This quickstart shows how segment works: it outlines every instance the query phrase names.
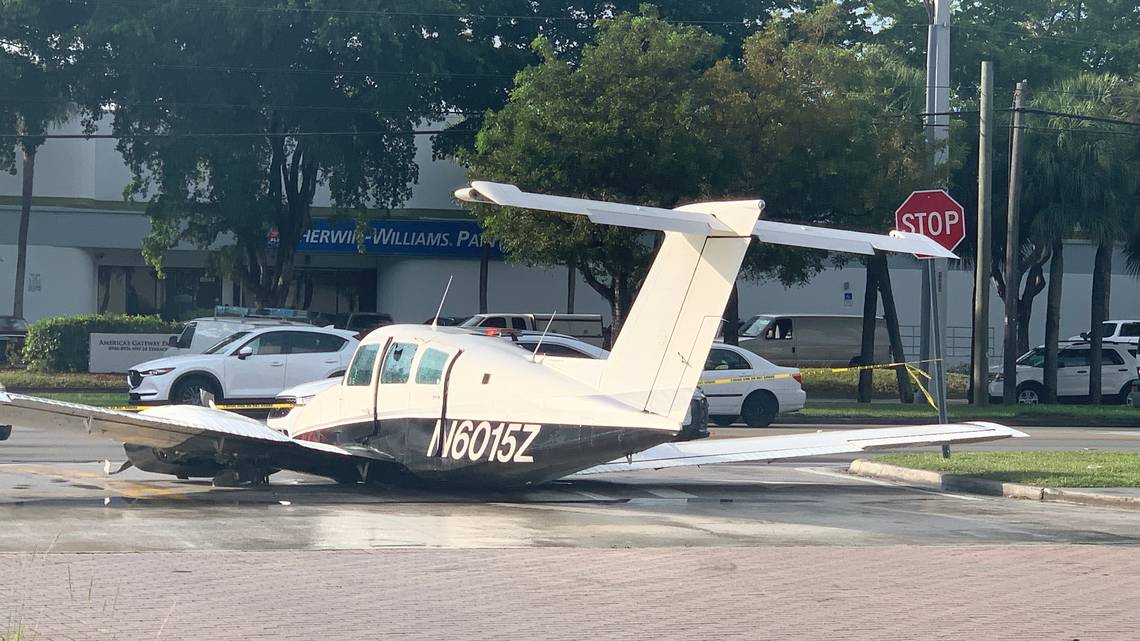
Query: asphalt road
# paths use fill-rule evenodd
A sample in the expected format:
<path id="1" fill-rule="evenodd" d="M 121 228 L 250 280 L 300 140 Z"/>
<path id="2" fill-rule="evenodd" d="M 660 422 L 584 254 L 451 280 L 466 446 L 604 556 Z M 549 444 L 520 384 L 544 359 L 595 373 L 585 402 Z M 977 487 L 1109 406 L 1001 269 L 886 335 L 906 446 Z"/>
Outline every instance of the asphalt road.
<path id="1" fill-rule="evenodd" d="M 845 475 L 841 460 L 712 466 L 591 477 L 518 492 L 450 492 L 337 485 L 322 479 L 279 472 L 268 487 L 225 489 L 131 470 L 110 478 L 103 473 L 102 459 L 123 460 L 118 445 L 19 428 L 0 448 L 0 614 L 0 637 L 16 634 L 39 641 L 145 639 L 496 639 L 792 639 L 814 641 L 901 639 L 1128 639 L 1140 638 L 1140 554 L 1140 511 L 949 494 Z M 1019 448 L 1136 448 L 1140 432 L 1071 427 L 1030 429 L 1037 442 L 1021 438 Z M 755 435 L 757 431 L 718 430 L 716 436 Z"/>
<path id="2" fill-rule="evenodd" d="M 442 492 L 411 489 L 337 485 L 327 480 L 288 472 L 274 474 L 268 487 L 220 489 L 200 480 L 184 481 L 134 470 L 110 478 L 103 473 L 105 458 L 116 464 L 124 458 L 118 445 L 76 436 L 17 428 L 10 440 L 0 444 L 0 517 L 6 525 L 0 551 L 109 551 L 211 549 L 366 549 L 387 547 L 674 546 L 924 543 L 1140 542 L 1140 512 L 1036 504 L 1000 499 L 951 495 L 849 476 L 842 472 L 849 457 L 818 458 L 772 464 L 725 465 L 596 476 L 519 492 Z M 1034 438 L 1018 440 L 1017 447 L 1123 449 L 1140 447 L 1140 431 L 1069 427 L 1029 429 Z M 716 438 L 758 434 L 754 429 L 716 429 Z M 977 446 L 995 449 L 1010 446 L 1000 442 Z M 774 429 L 762 433 L 785 433 L 804 430 Z"/>

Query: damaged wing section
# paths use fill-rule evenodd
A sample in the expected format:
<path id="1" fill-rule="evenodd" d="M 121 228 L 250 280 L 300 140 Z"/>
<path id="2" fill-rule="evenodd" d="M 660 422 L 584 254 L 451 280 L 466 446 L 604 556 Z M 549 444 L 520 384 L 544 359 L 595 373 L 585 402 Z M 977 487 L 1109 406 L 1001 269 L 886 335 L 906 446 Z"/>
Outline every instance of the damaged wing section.
<path id="1" fill-rule="evenodd" d="M 334 445 L 295 440 L 271 429 L 257 420 L 217 409 L 186 405 L 156 407 L 137 414 L 78 404 L 7 393 L 0 389 L 0 423 L 53 431 L 64 431 L 148 448 L 175 449 L 182 454 L 197 454 L 237 461 L 255 461 L 264 466 L 329 476 L 338 475 L 362 463 L 389 464 L 392 460 L 364 447 L 348 449 Z"/>
<path id="2" fill-rule="evenodd" d="M 633 455 L 628 459 L 621 459 L 585 470 L 577 474 L 591 474 L 722 463 L 766 461 L 831 454 L 858 453 L 889 448 L 960 444 L 990 441 L 1013 437 L 1027 437 L 1025 433 L 999 424 L 984 422 L 962 423 L 820 432 L 780 436 L 734 438 L 663 444 Z"/>

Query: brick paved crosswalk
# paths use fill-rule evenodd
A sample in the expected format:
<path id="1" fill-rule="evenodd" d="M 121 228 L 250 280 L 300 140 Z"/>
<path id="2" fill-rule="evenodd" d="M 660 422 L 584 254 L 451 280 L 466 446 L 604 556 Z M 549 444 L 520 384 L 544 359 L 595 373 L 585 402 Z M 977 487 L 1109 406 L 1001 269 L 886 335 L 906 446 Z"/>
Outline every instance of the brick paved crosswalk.
<path id="1" fill-rule="evenodd" d="M 287 640 L 422 639 L 786 639 L 808 640 L 897 639 L 1080 641 L 1140 639 L 1140 551 L 1126 546 L 1015 545 L 1011 546 L 929 546 L 612 549 L 509 549 L 231 552 L 209 551 L 84 554 L 0 554 L 0 632 L 20 630 L 36 641 L 138 639 L 184 640 L 259 639 Z"/>

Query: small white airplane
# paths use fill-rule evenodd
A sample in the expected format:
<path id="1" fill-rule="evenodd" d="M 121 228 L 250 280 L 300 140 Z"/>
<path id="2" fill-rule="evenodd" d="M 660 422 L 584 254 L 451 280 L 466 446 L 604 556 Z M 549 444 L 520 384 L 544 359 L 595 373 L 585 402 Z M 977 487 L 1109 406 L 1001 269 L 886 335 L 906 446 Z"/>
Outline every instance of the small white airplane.
<path id="1" fill-rule="evenodd" d="M 995 423 L 976 422 L 683 442 L 675 442 L 751 238 L 771 243 L 865 254 L 878 250 L 946 257 L 955 256 L 924 236 L 896 232 L 880 235 L 761 221 L 762 201 L 704 202 L 669 210 L 523 192 L 513 185 L 477 181 L 454 194 L 459 200 L 586 216 L 595 223 L 664 232 L 664 240 L 608 360 L 537 357 L 500 339 L 449 327 L 393 325 L 375 330 L 362 341 L 343 380 L 302 406 L 290 434 L 276 432 L 259 421 L 210 407 L 164 405 L 135 414 L 0 392 L 0 422 L 43 429 L 69 430 L 125 443 L 129 462 L 144 470 L 181 476 L 212 476 L 218 484 L 258 483 L 282 469 L 330 477 L 343 482 L 409 480 L 492 486 L 535 485 L 572 475 L 858 452 L 904 446 L 962 444 L 1026 435 Z"/>

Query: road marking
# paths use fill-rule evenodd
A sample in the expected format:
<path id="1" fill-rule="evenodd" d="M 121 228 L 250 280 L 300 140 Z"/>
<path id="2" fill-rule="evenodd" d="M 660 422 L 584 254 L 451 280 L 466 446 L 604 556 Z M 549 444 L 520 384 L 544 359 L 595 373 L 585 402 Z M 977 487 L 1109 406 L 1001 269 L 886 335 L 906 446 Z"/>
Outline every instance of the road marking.
<path id="1" fill-rule="evenodd" d="M 672 488 L 660 488 L 658 489 L 647 489 L 646 491 L 649 493 L 664 499 L 687 499 L 698 498 L 697 495 Z"/>
<path id="2" fill-rule="evenodd" d="M 1134 431 L 1100 431 L 1094 433 L 1104 435 L 1114 435 L 1129 436 L 1140 437 L 1140 432 Z"/>
<path id="3" fill-rule="evenodd" d="M 981 497 L 967 496 L 938 490 L 926 489 L 898 483 L 876 479 L 868 478 L 850 474 L 833 472 L 822 470 L 803 467 L 794 469 L 797 471 L 824 476 L 849 480 L 856 480 L 878 485 L 900 488 L 921 493 L 943 496 L 969 501 L 984 501 L 985 499 Z"/>

